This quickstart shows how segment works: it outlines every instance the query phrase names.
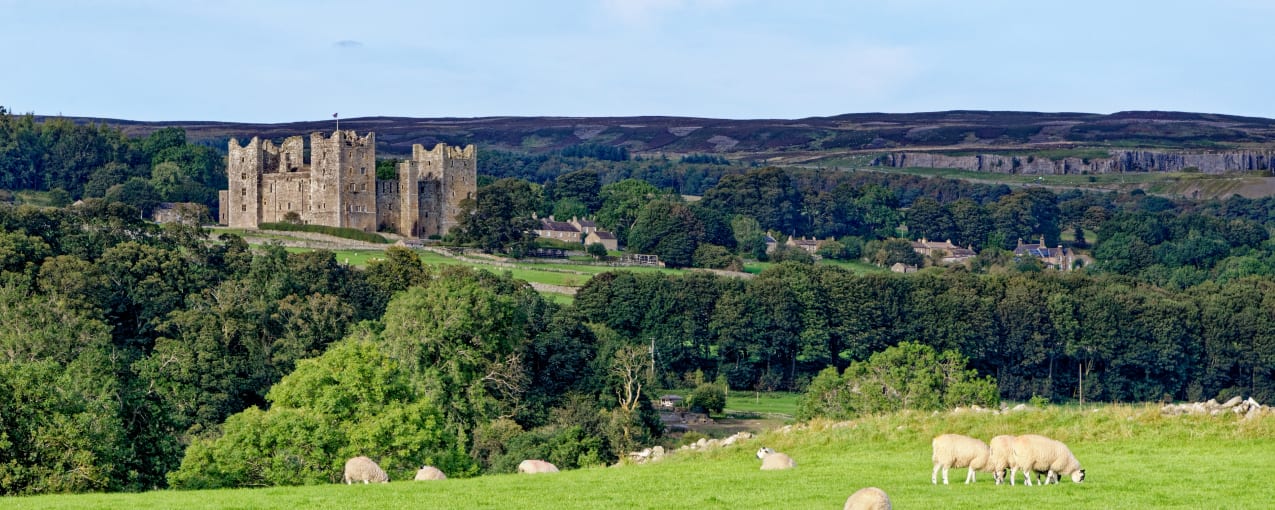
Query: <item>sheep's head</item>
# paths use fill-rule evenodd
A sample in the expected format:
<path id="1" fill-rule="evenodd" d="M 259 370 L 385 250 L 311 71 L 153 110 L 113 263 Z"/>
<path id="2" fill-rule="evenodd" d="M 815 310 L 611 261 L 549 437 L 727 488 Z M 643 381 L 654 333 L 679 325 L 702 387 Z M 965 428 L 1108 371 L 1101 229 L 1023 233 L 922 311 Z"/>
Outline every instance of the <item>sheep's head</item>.
<path id="1" fill-rule="evenodd" d="M 773 449 L 766 447 L 761 447 L 758 451 L 756 455 L 759 459 L 763 459 L 767 455 L 775 453 Z"/>
<path id="2" fill-rule="evenodd" d="M 1071 478 L 1074 483 L 1080 483 L 1084 481 L 1085 477 L 1085 470 L 1082 469 L 1072 473 Z"/>

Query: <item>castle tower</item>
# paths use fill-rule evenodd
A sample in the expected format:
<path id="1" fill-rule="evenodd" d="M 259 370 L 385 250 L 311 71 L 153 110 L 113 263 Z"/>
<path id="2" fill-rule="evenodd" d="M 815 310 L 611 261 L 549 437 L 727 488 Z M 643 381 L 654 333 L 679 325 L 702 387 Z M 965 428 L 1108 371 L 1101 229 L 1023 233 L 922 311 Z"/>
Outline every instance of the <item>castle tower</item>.
<path id="1" fill-rule="evenodd" d="M 310 209 L 310 222 L 316 224 L 352 228 L 373 232 L 377 228 L 375 165 L 375 138 L 373 132 L 362 138 L 353 131 L 336 131 L 328 138 L 317 132 L 311 135 Z"/>
<path id="2" fill-rule="evenodd" d="M 397 230 L 402 234 L 413 237 L 425 237 L 445 234 L 456 225 L 456 218 L 461 200 L 473 197 L 476 190 L 476 151 L 472 144 L 463 149 L 440 143 L 428 151 L 420 144 L 413 145 L 412 158 L 401 162 L 398 167 L 399 187 L 399 209 Z"/>
<path id="3" fill-rule="evenodd" d="M 220 207 L 226 211 L 227 224 L 232 227 L 245 228 L 256 228 L 260 222 L 261 213 L 260 202 L 260 183 L 262 168 L 261 140 L 254 136 L 245 146 L 241 147 L 236 138 L 229 141 L 227 170 L 228 184 L 227 201 L 221 203 Z"/>

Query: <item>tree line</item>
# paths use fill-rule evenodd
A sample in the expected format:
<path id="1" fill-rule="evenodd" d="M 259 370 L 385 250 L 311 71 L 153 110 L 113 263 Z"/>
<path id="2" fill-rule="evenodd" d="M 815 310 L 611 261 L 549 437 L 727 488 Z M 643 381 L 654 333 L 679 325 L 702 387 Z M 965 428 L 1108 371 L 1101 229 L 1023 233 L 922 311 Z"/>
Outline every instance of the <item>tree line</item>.
<path id="1" fill-rule="evenodd" d="M 575 304 L 581 313 L 636 341 L 655 345 L 654 369 L 664 384 L 672 385 L 699 371 L 711 378 L 720 374 L 735 389 L 800 390 L 825 367 L 842 368 L 901 342 L 913 342 L 968 357 L 971 368 L 996 379 L 1000 398 L 1024 400 L 1037 396 L 1056 401 L 1078 399 L 1112 401 L 1198 400 L 1221 396 L 1250 395 L 1264 401 L 1275 397 L 1275 315 L 1270 306 L 1275 286 L 1268 277 L 1245 277 L 1223 282 L 1206 282 L 1185 290 L 1165 289 L 1124 276 L 1050 272 L 979 275 L 963 271 L 857 275 L 833 266 L 788 262 L 773 266 L 754 279 L 745 280 L 693 273 L 683 276 L 618 272 L 597 275 L 578 292 Z"/>
<path id="2" fill-rule="evenodd" d="M 119 129 L 97 124 L 77 124 L 66 118 L 49 118 L 37 123 L 32 115 L 15 115 L 0 106 L 0 189 L 50 191 L 66 196 L 65 203 L 86 197 L 107 198 L 128 203 L 147 213 L 159 202 L 196 202 L 215 209 L 218 190 L 226 189 L 224 151 L 187 141 L 184 129 L 176 127 L 162 128 L 145 137 L 128 137 Z"/>

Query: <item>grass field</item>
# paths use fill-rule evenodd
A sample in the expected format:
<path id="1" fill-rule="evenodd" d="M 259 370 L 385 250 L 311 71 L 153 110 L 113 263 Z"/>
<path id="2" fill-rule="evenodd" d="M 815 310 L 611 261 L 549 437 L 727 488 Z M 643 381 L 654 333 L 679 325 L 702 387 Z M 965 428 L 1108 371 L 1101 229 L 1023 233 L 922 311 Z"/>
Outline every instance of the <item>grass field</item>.
<path id="1" fill-rule="evenodd" d="M 775 430 L 736 446 L 699 453 L 678 453 L 654 464 L 575 470 L 552 475 L 500 475 L 432 482 L 396 482 L 385 485 L 340 485 L 236 490 L 0 498 L 0 508 L 13 509 L 181 508 L 186 509 L 239 508 L 283 509 L 302 508 L 426 508 L 637 509 L 840 508 L 848 494 L 864 486 L 877 486 L 889 493 L 896 509 L 985 509 L 989 508 L 1148 509 L 1157 508 L 1212 509 L 1271 508 L 1275 487 L 1267 481 L 1275 451 L 1275 416 L 1244 422 L 1231 415 L 1165 417 L 1153 405 L 1088 408 L 1057 408 L 1004 414 L 905 413 L 864 418 L 840 424 L 821 422 L 787 433 Z M 1036 487 L 994 485 L 989 474 L 980 474 L 976 484 L 930 485 L 930 438 L 944 432 L 964 433 L 985 439 L 1000 433 L 1043 433 L 1067 442 L 1088 473 L 1085 482 Z M 794 470 L 761 472 L 754 453 L 761 444 L 792 455 L 799 466 Z M 964 469 L 950 473 L 953 480 L 964 480 Z"/>

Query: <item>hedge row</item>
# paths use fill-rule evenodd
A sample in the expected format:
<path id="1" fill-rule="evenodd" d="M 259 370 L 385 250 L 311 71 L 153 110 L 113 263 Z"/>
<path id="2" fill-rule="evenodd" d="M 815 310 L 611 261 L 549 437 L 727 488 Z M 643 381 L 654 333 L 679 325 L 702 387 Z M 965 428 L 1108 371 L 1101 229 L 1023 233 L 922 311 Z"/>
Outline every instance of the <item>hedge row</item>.
<path id="1" fill-rule="evenodd" d="M 281 222 L 277 223 L 260 223 L 258 228 L 262 230 L 291 231 L 299 231 L 319 233 L 353 240 L 381 244 L 390 244 L 389 240 L 379 234 L 366 232 L 358 229 L 320 225 L 286 223 Z"/>

